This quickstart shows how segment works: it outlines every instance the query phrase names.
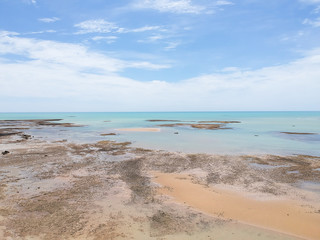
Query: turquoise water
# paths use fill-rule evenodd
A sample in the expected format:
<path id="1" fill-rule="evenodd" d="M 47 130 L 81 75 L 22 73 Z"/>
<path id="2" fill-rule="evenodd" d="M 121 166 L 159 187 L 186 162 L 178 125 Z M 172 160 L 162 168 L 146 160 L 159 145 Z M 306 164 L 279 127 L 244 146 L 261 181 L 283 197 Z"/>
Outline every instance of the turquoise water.
<path id="1" fill-rule="evenodd" d="M 51 127 L 45 130 L 41 129 L 36 129 L 28 131 L 32 134 L 45 139 L 65 139 L 76 142 L 93 142 L 101 140 L 132 141 L 133 146 L 139 147 L 196 153 L 241 154 L 279 154 L 283 155 L 294 154 L 304 154 L 320 156 L 320 112 L 170 112 L 168 113 L 0 113 L 0 119 L 32 119 L 61 118 L 65 122 L 69 122 L 86 125 L 85 127 L 75 128 L 63 128 Z M 167 119 L 186 121 L 203 121 L 207 120 L 234 121 L 241 121 L 241 123 L 227 124 L 233 129 L 207 130 L 194 129 L 187 127 L 162 127 L 160 132 L 125 132 L 115 130 L 121 128 L 154 127 L 164 123 L 158 122 L 148 122 L 147 119 Z M 287 135 L 280 132 L 297 132 L 318 133 L 315 135 Z M 120 135 L 101 137 L 100 133 L 116 132 Z M 179 134 L 174 134 L 174 132 L 179 132 Z"/>

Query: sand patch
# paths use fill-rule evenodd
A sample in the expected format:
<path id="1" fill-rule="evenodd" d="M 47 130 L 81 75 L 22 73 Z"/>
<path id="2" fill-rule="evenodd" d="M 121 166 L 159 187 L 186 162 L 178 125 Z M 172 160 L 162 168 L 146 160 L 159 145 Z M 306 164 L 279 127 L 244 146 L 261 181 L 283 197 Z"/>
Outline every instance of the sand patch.
<path id="1" fill-rule="evenodd" d="M 120 128 L 122 129 L 117 129 L 115 130 L 122 131 L 137 132 L 160 132 L 160 128 Z"/>
<path id="2" fill-rule="evenodd" d="M 242 194 L 234 191 L 217 188 L 212 189 L 198 184 L 193 183 L 188 175 L 161 173 L 153 172 L 155 182 L 162 185 L 164 188 L 159 189 L 159 193 L 171 196 L 174 200 L 188 205 L 204 212 L 229 219 L 237 220 L 246 223 L 264 228 L 270 229 L 309 239 L 320 239 L 320 214 L 313 209 L 300 203 L 286 200 L 260 200 L 249 198 Z"/>

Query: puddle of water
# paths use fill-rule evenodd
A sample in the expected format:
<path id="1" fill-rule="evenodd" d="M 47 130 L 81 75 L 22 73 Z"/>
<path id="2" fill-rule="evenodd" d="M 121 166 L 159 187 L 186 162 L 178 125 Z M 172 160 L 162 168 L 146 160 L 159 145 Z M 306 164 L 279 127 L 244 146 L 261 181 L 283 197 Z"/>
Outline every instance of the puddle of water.
<path id="1" fill-rule="evenodd" d="M 255 168 L 262 169 L 272 169 L 282 167 L 287 167 L 287 165 L 279 165 L 273 166 L 275 165 L 270 165 L 255 163 L 249 163 L 249 165 Z"/>
<path id="2" fill-rule="evenodd" d="M 299 171 L 287 171 L 287 173 L 292 173 L 293 174 L 297 173 L 298 175 Z"/>
<path id="3" fill-rule="evenodd" d="M 303 181 L 298 184 L 298 187 L 303 189 L 306 190 L 313 192 L 318 193 L 320 194 L 320 183 L 316 182 L 308 181 Z"/>

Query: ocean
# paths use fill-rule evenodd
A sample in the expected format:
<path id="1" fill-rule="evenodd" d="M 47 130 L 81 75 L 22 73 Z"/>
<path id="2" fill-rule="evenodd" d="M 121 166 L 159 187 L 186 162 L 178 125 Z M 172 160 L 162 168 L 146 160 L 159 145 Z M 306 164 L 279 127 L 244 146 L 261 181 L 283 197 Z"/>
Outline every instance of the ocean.
<path id="1" fill-rule="evenodd" d="M 64 119 L 61 121 L 84 125 L 86 126 L 80 127 L 63 128 L 57 127 L 52 127 L 44 129 L 33 129 L 27 130 L 28 133 L 47 140 L 57 140 L 66 139 L 72 142 L 94 142 L 103 140 L 126 141 L 132 142 L 132 146 L 152 149 L 192 153 L 229 154 L 235 155 L 242 154 L 265 154 L 288 155 L 298 154 L 320 156 L 320 112 L 315 112 L 133 112 L 111 113 L 106 112 L 72 113 L 0 113 L 0 120 L 33 119 Z M 116 130 L 123 128 L 158 128 L 158 125 L 172 122 L 149 122 L 150 119 L 177 120 L 185 122 L 196 121 L 237 121 L 241 123 L 232 123 L 225 125 L 231 129 L 208 130 L 192 128 L 188 126 L 166 127 L 160 127 L 160 132 L 130 132 Z M 101 136 L 100 134 L 113 132 L 118 134 L 114 136 Z M 315 133 L 313 134 L 286 134 L 282 132 L 303 133 Z"/>

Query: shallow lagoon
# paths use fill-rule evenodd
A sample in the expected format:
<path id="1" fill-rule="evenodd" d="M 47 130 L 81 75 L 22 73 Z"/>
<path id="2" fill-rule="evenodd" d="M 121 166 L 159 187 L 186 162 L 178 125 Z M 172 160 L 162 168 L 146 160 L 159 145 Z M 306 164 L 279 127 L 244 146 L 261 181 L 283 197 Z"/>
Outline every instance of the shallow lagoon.
<path id="1" fill-rule="evenodd" d="M 51 136 L 56 139 L 62 139 L 66 138 L 76 142 L 92 142 L 100 140 L 131 141 L 133 146 L 146 148 L 197 153 L 202 152 L 206 153 L 227 154 L 278 154 L 283 155 L 302 154 L 320 156 L 320 112 L 172 112 L 168 113 L 0 113 L 0 119 L 39 119 L 50 118 L 48 119 L 61 118 L 65 122 L 87 125 L 83 127 L 63 129 L 58 132 L 56 127 L 47 135 L 41 128 L 37 133 L 42 134 L 44 138 Z M 161 127 L 161 132 L 134 132 L 116 131 L 120 128 L 153 127 L 157 127 L 163 122 L 148 122 L 149 119 L 155 119 L 189 121 L 239 121 L 242 123 L 235 123 L 227 124 L 231 129 L 208 130 L 191 128 L 187 126 L 169 127 Z M 317 133 L 313 135 L 306 135 L 286 134 L 281 132 Z M 117 136 L 100 136 L 101 133 L 109 133 L 116 132 Z"/>

